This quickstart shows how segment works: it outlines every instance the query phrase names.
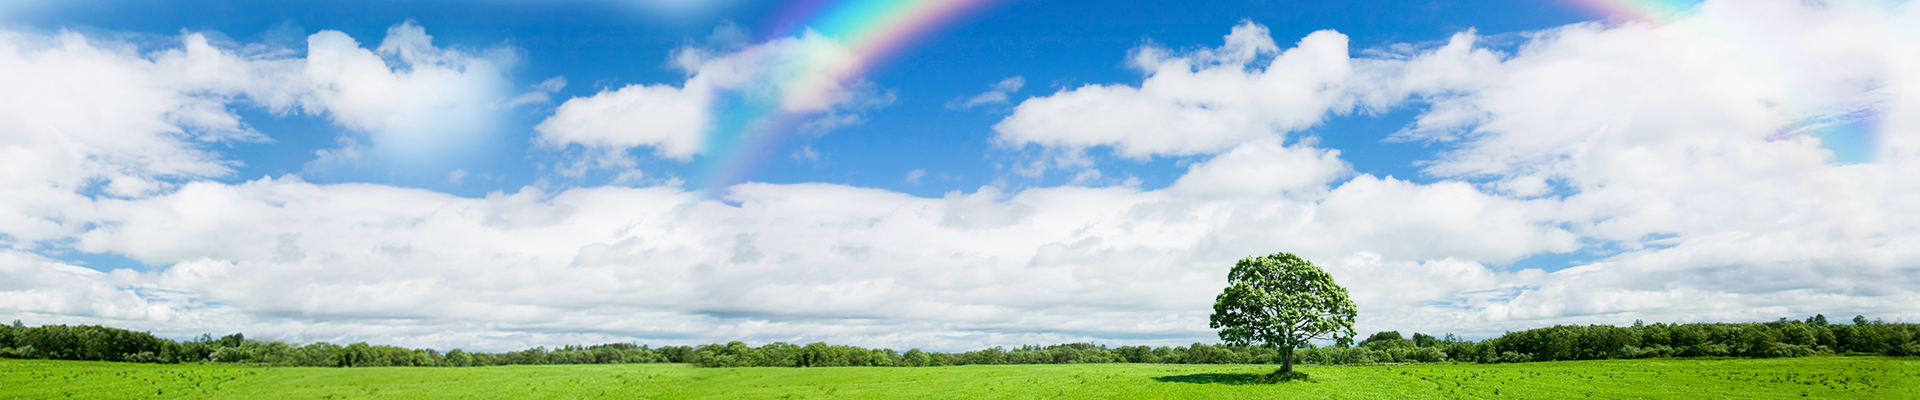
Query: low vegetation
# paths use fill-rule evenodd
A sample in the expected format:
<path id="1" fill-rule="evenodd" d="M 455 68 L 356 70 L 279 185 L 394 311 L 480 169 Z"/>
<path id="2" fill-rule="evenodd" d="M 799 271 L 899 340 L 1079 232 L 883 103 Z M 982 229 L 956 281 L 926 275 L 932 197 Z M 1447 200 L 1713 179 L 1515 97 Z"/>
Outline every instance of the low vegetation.
<path id="1" fill-rule="evenodd" d="M 1313 380 L 1269 385 L 1256 383 L 1272 366 L 1143 364 L 975 365 L 940 368 L 693 368 L 683 364 L 647 364 L 483 367 L 479 368 L 311 368 L 252 367 L 223 364 L 151 364 L 42 360 L 0 360 L 0 398 L 144 399 L 149 398 L 242 399 L 557 399 L 602 398 L 695 399 L 891 398 L 1154 398 L 1177 399 L 1298 398 L 1760 398 L 1908 398 L 1920 388 L 1920 359 L 1838 356 L 1763 359 L 1683 360 L 1668 359 L 1567 361 L 1518 364 L 1434 364 L 1363 366 L 1301 366 Z"/>
<path id="2" fill-rule="evenodd" d="M 1126 363 L 1193 364 L 1279 364 L 1280 352 L 1270 347 L 1198 344 L 1187 346 L 1109 346 L 1085 344 L 996 348 L 954 353 L 876 349 L 815 343 L 804 345 L 773 343 L 756 347 L 740 343 L 654 347 L 632 344 L 539 348 L 499 353 L 430 350 L 354 343 L 342 346 L 328 343 L 293 344 L 269 340 L 246 339 L 242 334 L 177 341 L 112 327 L 51 325 L 28 327 L 18 322 L 0 326 L 0 357 L 6 358 L 174 363 L 208 362 L 276 366 L 362 367 L 375 366 L 472 366 L 568 364 L 681 363 L 710 367 L 952 366 L 959 365 Z M 1509 333 L 1482 341 L 1461 340 L 1453 336 L 1380 332 L 1352 346 L 1296 349 L 1295 362 L 1316 365 L 1353 365 L 1448 362 L 1494 363 L 1675 357 L 1737 357 L 1768 358 L 1825 355 L 1920 356 L 1920 324 L 1873 321 L 1858 316 L 1848 323 L 1830 324 L 1823 315 L 1806 319 L 1737 324 L 1717 323 L 1557 326 Z"/>

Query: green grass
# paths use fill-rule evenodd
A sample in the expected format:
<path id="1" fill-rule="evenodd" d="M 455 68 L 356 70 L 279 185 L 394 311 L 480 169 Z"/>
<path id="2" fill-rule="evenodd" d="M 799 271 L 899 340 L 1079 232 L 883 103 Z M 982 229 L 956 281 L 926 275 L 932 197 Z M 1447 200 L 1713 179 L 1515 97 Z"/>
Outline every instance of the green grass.
<path id="1" fill-rule="evenodd" d="M 556 399 L 597 398 L 1229 398 L 1795 398 L 1912 398 L 1920 395 L 1920 360 L 1877 357 L 1811 357 L 1786 359 L 1580 361 L 1489 365 L 1421 365 L 1300 368 L 1314 377 L 1312 382 L 1257 384 L 1258 375 L 1274 369 L 1265 365 L 1201 365 L 1111 364 L 989 366 L 914 368 L 696 368 L 680 365 L 593 365 L 460 368 L 278 368 L 217 365 L 164 365 L 68 361 L 0 360 L 0 398 L 62 399 L 67 398 L 124 399 L 152 398 L 239 399 L 270 398 L 308 399 L 533 398 Z"/>

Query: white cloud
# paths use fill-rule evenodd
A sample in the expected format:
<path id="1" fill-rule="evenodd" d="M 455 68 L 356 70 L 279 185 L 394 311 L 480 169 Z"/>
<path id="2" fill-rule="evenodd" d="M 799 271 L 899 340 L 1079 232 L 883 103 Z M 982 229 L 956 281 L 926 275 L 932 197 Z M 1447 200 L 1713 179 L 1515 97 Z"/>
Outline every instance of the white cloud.
<path id="1" fill-rule="evenodd" d="M 1517 196 L 1543 196 L 1558 188 L 1566 191 L 1567 215 L 1579 232 L 1593 240 L 1619 242 L 1630 249 L 1669 245 L 1675 248 L 1622 255 L 1620 259 L 1640 259 L 1656 254 L 1689 255 L 1694 248 L 1712 255 L 1718 242 L 1752 243 L 1754 249 L 1780 249 L 1762 243 L 1802 243 L 1799 250 L 1778 255 L 1777 261 L 1707 261 L 1742 259 L 1726 254 L 1673 265 L 1673 269 L 1732 268 L 1761 276 L 1787 274 L 1840 259 L 1892 250 L 1885 238 L 1912 235 L 1913 224 L 1882 224 L 1880 215 L 1897 215 L 1904 206 L 1883 196 L 1902 191 L 1870 177 L 1898 174 L 1904 159 L 1895 158 L 1886 163 L 1841 167 L 1815 137 L 1792 133 L 1793 121 L 1817 110 L 1844 107 L 1854 99 L 1903 99 L 1887 87 L 1849 83 L 1915 79 L 1891 66 L 1915 56 L 1910 43 L 1890 44 L 1880 39 L 1914 19 L 1910 6 L 1895 14 L 1851 3 L 1817 6 L 1788 2 L 1761 2 L 1734 12 L 1727 3 L 1709 2 L 1696 15 L 1671 24 L 1575 25 L 1539 34 L 1511 58 L 1478 73 L 1463 95 L 1441 98 L 1408 135 L 1415 140 L 1458 141 L 1457 148 L 1436 159 L 1426 170 L 1438 176 L 1489 179 L 1489 189 Z M 1878 134 L 1890 139 L 1911 136 L 1913 130 L 1884 129 Z M 1912 112 L 1889 107 L 1876 111 L 1892 119 Z"/>
<path id="2" fill-rule="evenodd" d="M 1916 50 L 1912 27 L 1920 16 L 1910 3 L 1893 8 L 1850 2 L 1819 4 L 1772 2 L 1706 2 L 1696 13 L 1672 23 L 1580 24 L 1538 33 L 1515 54 L 1504 60 L 1426 67 L 1457 78 L 1437 87 L 1451 93 L 1434 96 L 1432 106 L 1401 137 L 1409 140 L 1458 143 L 1427 166 L 1428 174 L 1485 180 L 1490 191 L 1518 197 L 1560 197 L 1558 217 L 1586 241 L 1612 244 L 1625 250 L 1579 272 L 1545 277 L 1536 288 L 1484 310 L 1501 318 L 1550 320 L 1583 315 L 1667 314 L 1687 319 L 1751 319 L 1841 307 L 1910 316 L 1914 309 L 1896 305 L 1914 298 L 1916 220 L 1897 217 L 1911 214 L 1914 187 L 1893 176 L 1913 176 L 1912 157 L 1891 156 L 1900 142 L 1915 136 L 1914 126 L 1879 125 L 1882 162 L 1842 166 L 1818 139 L 1795 130 L 1796 120 L 1865 107 L 1879 118 L 1912 120 L 1917 110 L 1890 105 L 1911 104 L 1913 92 L 1864 82 L 1912 82 Z"/>
<path id="3" fill-rule="evenodd" d="M 724 20 L 704 39 L 708 45 L 719 48 L 738 48 L 749 44 L 751 37 L 751 31 L 731 20 Z"/>
<path id="4" fill-rule="evenodd" d="M 1196 202 L 1163 190 L 1054 188 L 1005 193 L 992 188 L 925 199 L 881 190 L 822 184 L 736 186 L 724 204 L 676 188 L 597 188 L 548 193 L 531 188 L 474 199 L 378 185 L 317 185 L 284 178 L 235 185 L 195 183 L 154 199 L 115 203 L 115 222 L 81 235 L 82 250 L 120 254 L 166 268 L 150 272 L 116 271 L 117 285 L 185 297 L 147 307 L 194 321 L 226 320 L 193 325 L 135 314 L 113 316 L 77 314 L 37 303 L 11 303 L 11 313 L 113 319 L 117 325 L 159 330 L 242 329 L 257 335 L 307 340 L 365 337 L 412 345 L 475 347 L 487 335 L 593 325 L 599 341 L 627 337 L 831 341 L 862 344 L 956 349 L 1031 340 L 1078 340 L 1090 334 L 1170 345 L 1205 337 L 1205 307 L 1233 259 L 1280 248 L 1314 249 L 1388 231 L 1413 248 L 1360 247 L 1390 254 L 1422 254 L 1458 235 L 1454 229 L 1398 229 L 1390 217 L 1365 226 L 1318 220 L 1315 210 L 1334 206 L 1295 202 Z M 1485 209 L 1440 201 L 1431 206 L 1464 214 L 1456 220 L 1470 228 L 1504 233 L 1507 219 L 1477 214 Z M 530 334 L 496 346 L 513 347 L 563 340 L 566 336 Z M 436 338 L 409 336 L 415 329 L 473 332 Z M 1343 277 L 1362 294 L 1369 291 L 1364 279 Z M 417 321 L 397 327 L 385 322 L 395 317 Z M 481 329 L 482 324 L 504 324 L 506 332 Z M 11 271 L 43 271 L 17 262 Z M 224 304 L 218 308 L 195 308 L 188 304 Z"/>
<path id="5" fill-rule="evenodd" d="M 801 163 L 819 163 L 821 156 L 817 151 L 813 150 L 811 146 L 803 146 L 802 148 L 790 154 L 790 158 Z"/>
<path id="6" fill-rule="evenodd" d="M 1085 169 L 1094 167 L 1083 151 L 1090 147 L 1110 146 L 1118 156 L 1139 160 L 1156 155 L 1179 156 L 1215 154 L 1239 148 L 1250 143 L 1278 143 L 1290 133 L 1310 129 L 1328 116 L 1350 113 L 1357 107 L 1376 112 L 1388 110 L 1412 98 L 1443 97 L 1471 86 L 1483 71 L 1498 65 L 1500 54 L 1473 46 L 1478 36 L 1472 31 L 1462 32 L 1437 49 L 1416 52 L 1413 46 L 1398 46 L 1396 51 L 1366 51 L 1367 58 L 1349 58 L 1346 36 L 1332 31 L 1314 32 L 1283 53 L 1263 26 L 1245 21 L 1232 29 L 1221 47 L 1182 52 L 1148 46 L 1134 50 L 1130 63 L 1148 74 L 1139 85 L 1091 85 L 1021 102 L 1010 116 L 994 126 L 998 145 L 1014 147 L 1037 145 L 1048 150 L 1019 170 L 1034 177 L 1049 169 Z M 990 92 L 967 102 L 1004 100 Z M 1427 119 L 1438 120 L 1446 114 L 1430 111 Z M 1185 179 L 1196 183 L 1207 178 L 1195 176 Z"/>
<path id="7" fill-rule="evenodd" d="M 1576 321 L 1622 315 L 1691 320 L 1771 318 L 1774 313 L 1811 313 L 1838 307 L 1910 315 L 1913 308 L 1891 306 L 1914 297 L 1916 219 L 1907 218 L 1917 186 L 1895 177 L 1915 174 L 1910 157 L 1895 156 L 1914 133 L 1910 68 L 1917 53 L 1913 38 L 1914 5 L 1707 2 L 1698 11 L 1672 23 L 1579 24 L 1529 35 L 1519 51 L 1510 55 L 1474 47 L 1478 36 L 1466 31 L 1430 51 L 1407 46 L 1350 60 L 1352 73 L 1328 108 L 1304 107 L 1310 114 L 1342 112 L 1347 103 L 1377 111 L 1424 103 L 1424 113 L 1396 138 L 1446 146 L 1425 171 L 1435 177 L 1482 182 L 1421 185 L 1362 176 L 1331 189 L 1315 217 L 1341 226 L 1320 247 L 1331 256 L 1371 255 L 1379 266 L 1420 267 L 1456 257 L 1497 265 L 1532 255 L 1586 248 L 1602 252 L 1600 263 L 1558 274 L 1519 273 L 1452 289 L 1448 307 L 1404 305 L 1390 313 L 1444 315 L 1464 321 Z M 1187 115 L 1148 112 L 1148 105 L 1182 105 L 1145 95 L 1166 73 L 1152 73 L 1138 86 L 1090 86 L 1028 101 L 998 128 L 1003 144 L 1037 144 L 1068 155 L 1090 146 L 1112 146 L 1120 156 L 1207 154 L 1232 149 L 1192 168 L 1172 189 L 1225 188 L 1265 194 L 1258 184 L 1284 182 L 1314 168 L 1278 166 L 1314 158 L 1298 156 L 1235 157 L 1261 150 L 1291 149 L 1255 134 L 1229 135 L 1211 125 L 1178 125 Z M 1882 162 L 1841 166 L 1800 121 L 1823 121 L 1836 113 L 1907 123 L 1876 125 Z M 1260 50 L 1209 50 L 1170 58 L 1145 48 L 1139 65 L 1155 65 L 1162 60 L 1236 60 Z M 1265 68 L 1196 68 L 1246 83 L 1282 68 L 1278 61 Z M 1066 104 L 1143 104 L 1129 112 L 1096 113 Z M 1203 92 L 1193 98 L 1223 98 L 1235 92 L 1201 84 L 1180 87 Z M 1217 111 L 1216 120 L 1256 120 L 1254 111 Z M 1352 248 L 1343 244 L 1406 243 L 1394 248 Z M 1458 232 L 1471 237 L 1446 239 L 1431 232 Z M 1217 139 L 1209 146 L 1192 145 L 1194 138 Z M 1302 156 L 1325 151 L 1296 145 Z M 1393 228 L 1371 229 L 1367 225 L 1389 221 Z"/>
<path id="8" fill-rule="evenodd" d="M 1374 111 L 1384 111 L 1410 98 L 1417 99 L 1447 98 L 1483 86 L 1488 71 L 1497 70 L 1504 54 L 1476 46 L 1480 38 L 1473 29 L 1453 35 L 1441 47 L 1422 51 L 1411 45 L 1364 51 L 1372 57 L 1353 59 L 1355 73 L 1348 83 L 1348 95 L 1358 105 Z M 1432 130 L 1476 122 L 1440 104 L 1433 104 L 1412 127 L 1397 134 L 1395 138 L 1404 140 L 1414 136 L 1444 139 L 1443 133 Z"/>
<path id="9" fill-rule="evenodd" d="M 0 30 L 0 98 L 0 198 L 0 234 L 25 246 L 71 233 L 94 213 L 79 192 L 94 187 L 113 197 L 137 197 L 165 191 L 179 181 L 230 174 L 229 162 L 200 147 L 207 143 L 256 140 L 263 138 L 227 109 L 228 102 L 251 102 L 266 108 L 283 110 L 295 104 L 297 96 L 285 81 L 299 82 L 293 63 L 270 56 L 242 56 L 210 46 L 204 36 L 195 33 L 181 36 L 181 47 L 144 56 L 119 43 L 95 43 L 80 34 L 65 32 L 48 38 Z"/>
<path id="10" fill-rule="evenodd" d="M 1205 197 L 1273 194 L 1302 191 L 1322 191 L 1330 183 L 1351 174 L 1348 164 L 1338 158 L 1340 151 L 1299 146 L 1284 146 L 1276 141 L 1270 140 L 1242 144 L 1209 160 L 1190 165 L 1187 173 L 1179 178 L 1172 186 L 1174 190 Z"/>
<path id="11" fill-rule="evenodd" d="M 294 58 L 290 50 L 256 45 L 225 49 L 198 33 L 182 34 L 179 46 L 142 55 L 123 43 L 96 43 L 74 32 L 47 37 L 0 31 L 8 77 L 8 112 L 4 128 L 21 156 L 9 158 L 36 173 L 21 177 L 66 189 L 101 179 L 107 192 L 120 196 L 141 196 L 168 190 L 172 181 L 222 176 L 230 163 L 198 147 L 206 143 L 268 140 L 241 121 L 231 106 L 254 106 L 276 114 L 302 112 L 326 116 L 342 127 L 365 134 L 367 143 L 345 137 L 341 148 L 322 151 L 311 166 L 356 165 L 367 160 L 414 164 L 439 162 L 472 148 L 493 130 L 494 109 L 500 106 L 505 80 L 500 69 L 512 59 L 504 49 L 480 56 L 434 48 L 422 29 L 409 23 L 394 26 L 378 50 L 365 49 L 338 31 L 323 31 L 310 37 L 307 59 Z"/>
<path id="12" fill-rule="evenodd" d="M 1338 254 L 1366 252 L 1382 254 L 1396 260 L 1422 260 L 1457 259 L 1503 265 L 1530 255 L 1552 252 L 1568 252 L 1577 249 L 1577 236 L 1556 225 L 1556 202 L 1544 200 L 1517 200 L 1486 194 L 1462 182 L 1446 182 L 1424 185 L 1392 179 L 1363 175 L 1340 185 L 1329 193 L 1316 212 L 1314 219 L 1323 233 L 1314 247 L 1347 250 Z"/>
<path id="13" fill-rule="evenodd" d="M 356 40 L 339 31 L 323 31 L 309 36 L 304 75 L 312 84 L 309 112 L 323 113 L 340 126 L 367 134 L 369 149 L 348 149 L 371 156 L 372 160 L 430 169 L 447 168 L 462 155 L 470 154 L 497 133 L 499 108 L 513 106 L 509 95 L 511 84 L 503 73 L 517 61 L 511 50 L 500 48 L 477 54 L 435 47 L 423 28 L 409 21 L 390 28 L 381 44 L 373 50 L 362 48 Z"/>
<path id="14" fill-rule="evenodd" d="M 711 105 L 713 93 L 707 90 L 680 88 L 663 85 L 631 85 L 611 92 L 604 92 L 590 97 L 570 99 L 562 104 L 551 117 L 539 124 L 536 129 L 542 142 L 554 146 L 577 144 L 586 146 L 623 149 L 644 146 L 654 147 L 659 157 L 686 160 L 701 150 L 704 135 L 711 126 Z"/>
<path id="15" fill-rule="evenodd" d="M 176 313 L 164 300 L 144 298 L 135 290 L 121 286 L 134 276 L 131 272 L 106 273 L 62 263 L 33 254 L 11 250 L 0 250 L 0 275 L 8 278 L 0 286 L 0 304 L 6 304 L 9 310 L 31 310 L 56 315 L 95 318 L 171 321 Z"/>
<path id="16" fill-rule="evenodd" d="M 926 175 L 926 171 L 923 169 L 915 169 L 906 173 L 904 181 L 911 184 L 919 184 Z"/>
<path id="17" fill-rule="evenodd" d="M 663 84 L 636 84 L 586 97 L 570 99 L 557 108 L 555 115 L 535 126 L 539 142 L 550 147 L 582 146 L 592 149 L 621 152 L 636 147 L 652 147 L 658 157 L 686 161 L 703 150 L 707 135 L 714 133 L 715 102 L 728 94 L 737 94 L 752 102 L 772 102 L 781 111 L 816 115 L 802 125 L 807 132 L 818 133 L 865 121 L 857 113 L 891 104 L 893 95 L 866 82 L 855 80 L 822 82 L 820 71 L 853 60 L 844 46 L 811 30 L 800 36 L 779 38 L 760 44 L 713 49 L 688 46 L 675 51 L 672 62 L 689 76 L 679 87 Z M 716 40 L 742 35 L 725 25 L 716 29 Z"/>
<path id="18" fill-rule="evenodd" d="M 532 91 L 527 92 L 515 97 L 507 102 L 503 107 L 512 108 L 532 104 L 547 104 L 551 102 L 551 94 L 555 93 L 562 89 L 568 84 L 564 77 L 554 77 L 534 85 Z"/>
<path id="19" fill-rule="evenodd" d="M 946 109 L 971 109 L 975 107 L 990 105 L 1003 105 L 1008 103 L 1010 94 L 1019 90 L 1026 84 L 1023 76 L 1014 76 L 995 83 L 989 91 L 969 97 L 947 102 Z"/>
<path id="20" fill-rule="evenodd" d="M 1141 160 L 1154 155 L 1188 155 L 1216 153 L 1244 142 L 1271 139 L 1317 124 L 1330 112 L 1341 112 L 1348 106 L 1342 88 L 1353 71 L 1347 53 L 1347 37 L 1332 31 L 1318 31 L 1302 39 L 1294 48 L 1281 52 L 1264 27 L 1248 22 L 1235 27 L 1222 47 L 1183 54 L 1151 47 L 1135 50 L 1131 62 L 1149 75 L 1140 85 L 1091 85 L 1024 101 L 1014 108 L 1013 114 L 994 126 L 996 143 L 1013 147 L 1029 145 L 1081 148 L 1110 145 L 1118 155 Z"/>

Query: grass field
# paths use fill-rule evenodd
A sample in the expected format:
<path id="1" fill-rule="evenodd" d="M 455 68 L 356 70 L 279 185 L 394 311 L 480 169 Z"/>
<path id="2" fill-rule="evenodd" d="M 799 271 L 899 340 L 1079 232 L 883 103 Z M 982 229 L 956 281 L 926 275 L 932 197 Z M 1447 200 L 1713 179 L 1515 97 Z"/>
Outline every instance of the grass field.
<path id="1" fill-rule="evenodd" d="M 0 360 L 0 399 L 113 399 L 168 398 L 244 399 L 275 398 L 312 399 L 538 398 L 547 399 L 608 398 L 1452 398 L 1913 398 L 1920 397 L 1920 360 L 1876 357 L 1813 357 L 1784 359 L 1583 361 L 1485 365 L 1472 364 L 1339 367 L 1303 367 L 1316 380 L 1268 385 L 1254 383 L 1258 374 L 1270 371 L 1273 366 L 1125 364 L 978 366 L 915 368 L 705 368 L 654 364 L 484 367 L 476 368 L 279 368 L 218 365 L 165 365 L 70 361 Z"/>

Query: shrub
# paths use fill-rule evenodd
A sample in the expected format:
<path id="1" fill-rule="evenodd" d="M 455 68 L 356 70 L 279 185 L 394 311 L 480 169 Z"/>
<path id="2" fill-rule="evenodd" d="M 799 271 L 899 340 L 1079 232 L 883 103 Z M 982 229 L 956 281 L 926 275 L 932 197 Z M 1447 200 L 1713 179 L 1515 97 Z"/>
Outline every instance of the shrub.
<path id="1" fill-rule="evenodd" d="M 1508 351 L 1500 354 L 1493 362 L 1496 363 L 1513 363 L 1528 362 L 1533 360 L 1532 355 L 1512 351 Z"/>
<path id="2" fill-rule="evenodd" d="M 1291 381 L 1310 381 L 1310 375 L 1296 371 L 1274 371 L 1276 372 L 1261 375 L 1260 382 L 1270 384 Z"/>

